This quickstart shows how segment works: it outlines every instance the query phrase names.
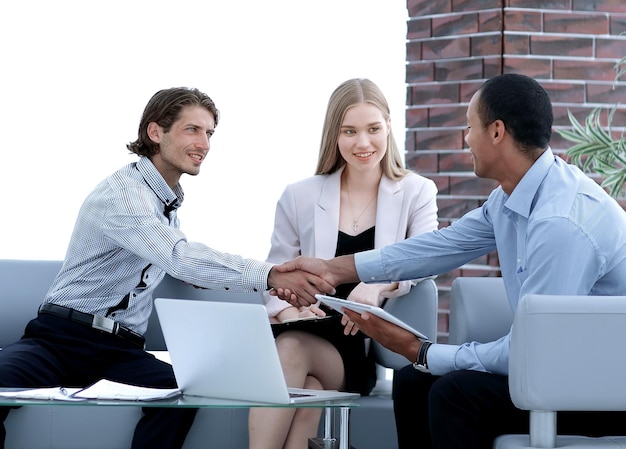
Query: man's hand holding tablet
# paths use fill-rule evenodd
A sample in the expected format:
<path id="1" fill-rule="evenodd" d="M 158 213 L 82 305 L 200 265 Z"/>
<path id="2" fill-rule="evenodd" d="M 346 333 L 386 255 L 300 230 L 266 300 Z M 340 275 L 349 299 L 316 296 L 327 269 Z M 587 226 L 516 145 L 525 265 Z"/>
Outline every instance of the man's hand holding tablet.
<path id="1" fill-rule="evenodd" d="M 429 340 L 426 336 L 383 309 L 379 307 L 319 294 L 315 297 L 325 304 L 344 314 L 359 327 L 362 332 L 392 351 L 402 355 L 410 362 L 415 362 L 418 353 L 423 341 Z"/>
<path id="2" fill-rule="evenodd" d="M 316 294 L 316 298 L 325 304 L 344 314 L 346 309 L 362 314 L 366 312 L 377 316 L 402 328 L 410 332 L 422 340 L 427 340 L 428 338 L 420 332 L 416 330 L 396 317 L 387 312 L 382 308 L 375 306 L 320 294 Z"/>

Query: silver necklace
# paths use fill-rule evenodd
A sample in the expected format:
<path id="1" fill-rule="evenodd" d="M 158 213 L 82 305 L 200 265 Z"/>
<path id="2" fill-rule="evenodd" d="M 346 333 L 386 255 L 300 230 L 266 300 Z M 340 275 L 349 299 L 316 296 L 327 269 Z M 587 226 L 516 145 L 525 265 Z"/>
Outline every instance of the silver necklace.
<path id="1" fill-rule="evenodd" d="M 377 196 L 377 192 L 375 193 L 361 212 L 357 217 L 354 217 L 354 211 L 350 193 L 349 189 L 346 189 L 348 194 L 348 197 L 353 218 L 352 223 L 352 230 L 356 233 L 359 227 L 358 225 L 358 221 L 373 202 L 374 200 Z"/>

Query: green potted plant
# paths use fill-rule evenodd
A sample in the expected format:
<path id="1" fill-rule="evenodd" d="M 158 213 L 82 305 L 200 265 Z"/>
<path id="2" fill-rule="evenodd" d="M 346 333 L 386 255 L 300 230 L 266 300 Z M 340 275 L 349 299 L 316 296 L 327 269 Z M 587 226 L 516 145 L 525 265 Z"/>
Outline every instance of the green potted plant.
<path id="1" fill-rule="evenodd" d="M 626 138 L 623 133 L 620 137 L 616 137 L 612 129 L 612 122 L 617 106 L 608 113 L 608 125 L 604 128 L 601 123 L 602 108 L 595 108 L 581 124 L 569 110 L 568 116 L 572 126 L 572 130 L 556 130 L 563 138 L 575 144 L 564 153 L 571 158 L 572 163 L 579 165 L 586 172 L 594 172 L 602 177 L 601 185 L 607 189 L 611 196 L 624 199 L 624 189 L 626 182 Z M 616 63 L 616 82 L 626 71 L 626 56 Z"/>

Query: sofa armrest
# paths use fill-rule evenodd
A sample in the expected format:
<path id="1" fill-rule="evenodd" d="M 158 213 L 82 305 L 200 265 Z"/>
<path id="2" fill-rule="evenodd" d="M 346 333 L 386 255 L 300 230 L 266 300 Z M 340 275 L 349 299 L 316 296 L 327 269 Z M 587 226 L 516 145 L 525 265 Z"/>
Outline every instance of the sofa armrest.
<path id="1" fill-rule="evenodd" d="M 626 410 L 626 390 L 624 386 L 624 374 L 626 370 L 626 352 L 623 347 L 626 340 L 626 297 L 603 296 L 533 295 L 528 295 L 520 301 L 512 329 L 509 368 L 510 396 L 517 407 L 527 410 L 587 410 L 591 411 Z"/>
<path id="2" fill-rule="evenodd" d="M 512 328 L 509 365 L 509 387 L 512 401 L 518 408 L 530 411 L 530 447 L 557 447 L 557 411 L 626 411 L 626 391 L 624 387 L 623 374 L 626 370 L 626 354 L 623 343 L 626 339 L 626 297 L 605 296 L 527 295 L 519 303 Z"/>

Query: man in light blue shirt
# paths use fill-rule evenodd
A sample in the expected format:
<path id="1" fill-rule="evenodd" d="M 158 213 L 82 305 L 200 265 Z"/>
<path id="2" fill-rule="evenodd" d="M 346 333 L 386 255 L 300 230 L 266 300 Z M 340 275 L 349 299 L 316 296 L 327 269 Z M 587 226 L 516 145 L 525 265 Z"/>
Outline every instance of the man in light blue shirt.
<path id="1" fill-rule="evenodd" d="M 379 249 L 325 261 L 299 258 L 282 269 L 302 268 L 322 276 L 334 285 L 352 281 L 379 282 L 411 279 L 447 272 L 494 250 L 498 251 L 503 280 L 512 310 L 516 309 L 519 299 L 527 294 L 626 295 L 626 213 L 604 190 L 577 168 L 556 157 L 548 146 L 553 118 L 550 100 L 544 89 L 533 79 L 518 74 L 506 74 L 488 80 L 471 99 L 467 113 L 468 127 L 465 139 L 473 158 L 475 173 L 480 177 L 498 180 L 500 186 L 493 191 L 483 206 L 469 213 L 448 227 Z M 348 316 L 365 333 L 413 362 L 394 376 L 394 406 L 400 448 L 489 448 L 499 434 L 528 432 L 528 414 L 513 407 L 508 389 L 509 335 L 489 343 L 469 342 L 460 346 L 418 341 L 415 336 L 375 316 L 347 312 Z M 558 421 L 569 433 L 611 434 L 617 432 L 625 416 L 572 414 Z"/>

